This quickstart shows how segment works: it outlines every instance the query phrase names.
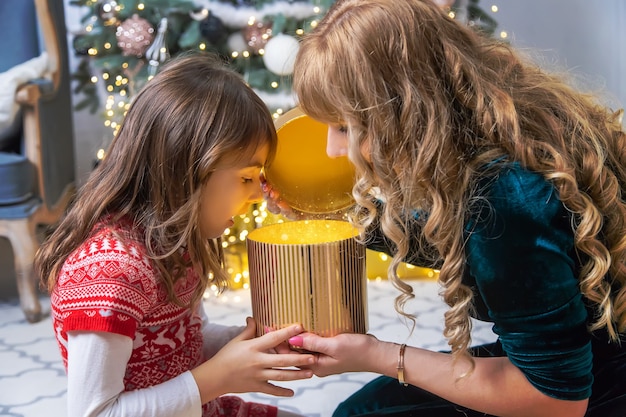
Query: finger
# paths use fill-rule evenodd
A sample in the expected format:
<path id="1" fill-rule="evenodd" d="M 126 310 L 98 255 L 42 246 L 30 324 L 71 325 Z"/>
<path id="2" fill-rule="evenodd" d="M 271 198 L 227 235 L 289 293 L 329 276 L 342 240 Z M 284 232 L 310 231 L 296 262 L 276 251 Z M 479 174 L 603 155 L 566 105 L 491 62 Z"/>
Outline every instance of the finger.
<path id="1" fill-rule="evenodd" d="M 326 353 L 327 347 L 327 339 L 324 338 L 312 333 L 302 333 L 292 337 L 288 339 L 288 342 L 292 347 L 302 349 L 308 351 L 315 352 Z"/>
<path id="2" fill-rule="evenodd" d="M 292 381 L 306 379 L 310 379 L 313 375 L 313 371 L 308 369 L 300 370 L 302 369 L 290 369 L 286 370 L 278 369 L 271 369 L 264 372 L 264 377 L 271 381 Z"/>
<path id="3" fill-rule="evenodd" d="M 275 396 L 286 397 L 291 397 L 294 395 L 294 391 L 290 389 L 282 387 L 277 386 L 271 383 L 267 382 L 267 383 L 263 385 L 259 388 L 258 392 L 267 394 Z"/>
<path id="4" fill-rule="evenodd" d="M 286 343 L 282 343 L 269 350 L 272 351 L 278 354 L 288 354 L 293 353 L 293 349 L 285 342 Z"/>
<path id="5" fill-rule="evenodd" d="M 280 198 L 279 200 L 275 201 L 275 204 L 283 215 L 289 219 L 293 219 L 292 220 L 304 218 L 303 214 L 295 211 L 290 205 Z"/>
<path id="6" fill-rule="evenodd" d="M 258 339 L 261 344 L 267 349 L 275 347 L 282 343 L 286 341 L 290 338 L 303 332 L 304 330 L 301 324 L 295 324 L 279 329 L 273 331 L 265 334 Z"/>
<path id="7" fill-rule="evenodd" d="M 277 368 L 295 367 L 311 365 L 316 362 L 316 357 L 311 354 L 305 354 L 295 353 L 294 352 L 277 355 L 273 355 L 269 358 L 268 363 L 268 367 Z"/>
<path id="8" fill-rule="evenodd" d="M 281 209 L 276 202 L 271 199 L 267 193 L 265 195 L 266 207 L 271 213 L 276 214 L 281 214 Z"/>
<path id="9" fill-rule="evenodd" d="M 246 326 L 242 332 L 233 339 L 234 340 L 246 340 L 253 339 L 256 335 L 256 321 L 252 318 L 247 316 L 246 321 Z"/>

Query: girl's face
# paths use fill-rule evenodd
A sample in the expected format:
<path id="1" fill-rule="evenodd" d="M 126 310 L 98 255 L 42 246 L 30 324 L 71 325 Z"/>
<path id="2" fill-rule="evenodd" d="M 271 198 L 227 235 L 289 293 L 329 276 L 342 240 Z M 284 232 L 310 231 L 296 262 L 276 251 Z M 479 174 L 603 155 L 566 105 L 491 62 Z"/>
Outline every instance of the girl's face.
<path id="1" fill-rule="evenodd" d="M 327 142 L 326 153 L 331 158 L 335 158 L 348 155 L 348 131 L 346 126 L 342 125 L 329 125 L 327 135 Z M 364 143 L 361 147 L 361 153 L 366 161 L 371 162 L 370 149 L 369 143 Z"/>
<path id="2" fill-rule="evenodd" d="M 245 214 L 252 203 L 263 201 L 263 196 L 260 184 L 260 174 L 268 156 L 270 146 L 264 145 L 254 154 L 250 160 L 242 161 L 238 166 L 215 170 L 201 190 L 200 223 L 200 228 L 203 238 L 210 239 L 220 237 L 226 229 L 234 225 L 233 216 Z"/>

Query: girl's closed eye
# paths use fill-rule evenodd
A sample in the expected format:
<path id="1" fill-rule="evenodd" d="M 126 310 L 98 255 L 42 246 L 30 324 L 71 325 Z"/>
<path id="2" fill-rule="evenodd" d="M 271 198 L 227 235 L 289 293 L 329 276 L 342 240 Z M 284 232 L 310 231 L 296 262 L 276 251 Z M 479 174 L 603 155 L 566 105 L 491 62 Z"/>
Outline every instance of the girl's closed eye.
<path id="1" fill-rule="evenodd" d="M 342 125 L 338 127 L 338 131 L 343 134 L 349 133 L 348 132 L 348 127 L 346 125 Z"/>
<path id="2" fill-rule="evenodd" d="M 261 172 L 263 167 L 260 163 L 258 164 L 254 164 L 250 166 L 244 168 L 238 171 L 238 175 L 239 175 L 241 179 L 241 183 L 245 185 L 250 185 L 258 183 L 260 186 L 260 182 Z"/>

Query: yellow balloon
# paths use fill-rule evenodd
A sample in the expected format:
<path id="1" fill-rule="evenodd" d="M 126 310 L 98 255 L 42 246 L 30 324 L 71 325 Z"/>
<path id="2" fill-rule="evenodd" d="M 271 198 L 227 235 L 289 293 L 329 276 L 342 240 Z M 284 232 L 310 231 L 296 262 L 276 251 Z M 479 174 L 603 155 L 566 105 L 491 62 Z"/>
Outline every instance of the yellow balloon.
<path id="1" fill-rule="evenodd" d="M 355 178 L 354 167 L 346 157 L 331 158 L 326 155 L 326 142 L 328 126 L 313 119 L 306 115 L 298 108 L 294 108 L 275 120 L 278 138 L 278 145 L 275 159 L 266 169 L 265 174 L 267 181 L 279 194 L 280 198 L 296 210 L 307 213 L 330 213 L 339 211 L 348 207 L 354 203 L 351 193 Z"/>

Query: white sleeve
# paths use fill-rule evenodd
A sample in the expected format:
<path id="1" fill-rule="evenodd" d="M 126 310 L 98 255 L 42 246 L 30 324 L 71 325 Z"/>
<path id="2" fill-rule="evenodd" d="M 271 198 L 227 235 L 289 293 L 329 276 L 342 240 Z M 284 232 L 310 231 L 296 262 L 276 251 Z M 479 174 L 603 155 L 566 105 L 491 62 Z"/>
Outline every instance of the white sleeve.
<path id="1" fill-rule="evenodd" d="M 205 360 L 211 358 L 226 344 L 245 329 L 245 326 L 230 326 L 222 325 L 210 322 L 206 313 L 203 303 L 199 303 L 198 309 L 198 313 L 202 319 L 203 348 L 203 352 Z"/>
<path id="2" fill-rule="evenodd" d="M 127 416 L 176 417 L 201 417 L 202 407 L 198 388 L 192 375 L 188 371 L 164 383 L 148 388 L 125 392 L 123 381 L 127 364 L 132 352 L 132 339 L 118 334 L 103 332 L 68 331 L 67 362 L 68 385 L 67 396 L 69 417 L 123 417 Z"/>

